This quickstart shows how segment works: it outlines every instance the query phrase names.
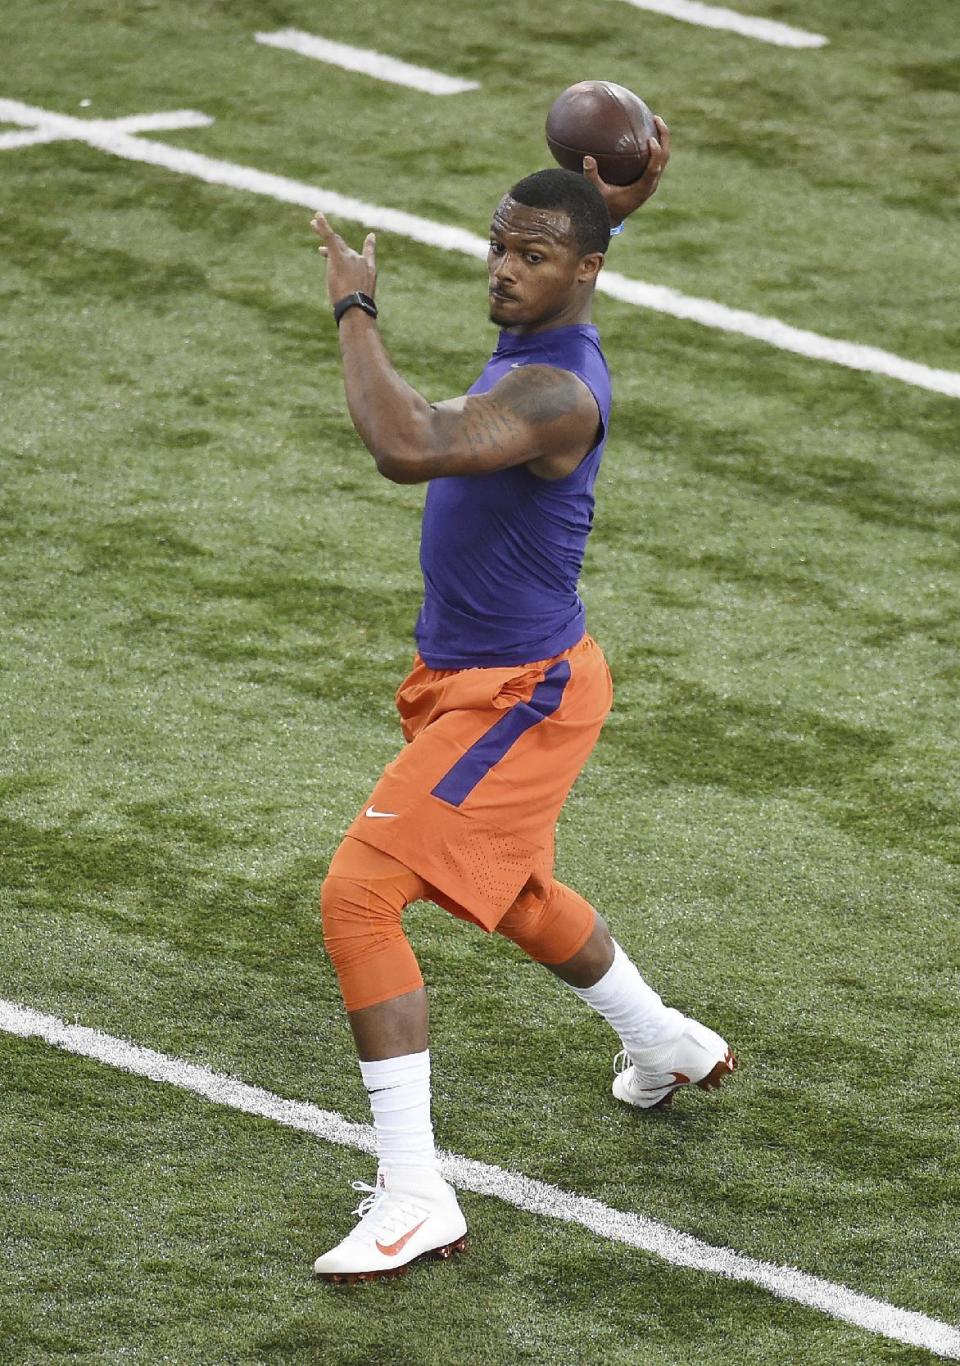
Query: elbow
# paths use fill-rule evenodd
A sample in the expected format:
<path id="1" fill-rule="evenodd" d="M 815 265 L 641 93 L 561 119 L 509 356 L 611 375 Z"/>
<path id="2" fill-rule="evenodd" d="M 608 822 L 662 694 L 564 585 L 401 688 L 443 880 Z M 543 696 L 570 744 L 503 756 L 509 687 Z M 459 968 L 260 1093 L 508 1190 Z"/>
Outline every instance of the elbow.
<path id="1" fill-rule="evenodd" d="M 428 407 L 425 413 L 418 413 L 416 421 L 395 424 L 379 431 L 375 440 L 368 443 L 379 473 L 392 482 L 399 484 L 414 484 L 428 481 L 437 474 L 438 454 L 433 409 Z"/>
<path id="2" fill-rule="evenodd" d="M 411 454 L 392 449 L 373 452 L 378 472 L 385 478 L 396 484 L 415 484 L 429 479 L 430 475 L 425 471 L 422 459 Z"/>

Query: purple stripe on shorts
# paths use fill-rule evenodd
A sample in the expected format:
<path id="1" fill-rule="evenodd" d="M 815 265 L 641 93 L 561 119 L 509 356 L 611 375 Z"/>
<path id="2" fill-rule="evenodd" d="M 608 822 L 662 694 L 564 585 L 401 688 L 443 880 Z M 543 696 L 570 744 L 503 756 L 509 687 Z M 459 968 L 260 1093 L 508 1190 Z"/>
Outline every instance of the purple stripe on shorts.
<path id="1" fill-rule="evenodd" d="M 518 702 L 466 751 L 435 787 L 431 794 L 455 806 L 460 806 L 486 774 L 500 761 L 525 732 L 551 715 L 560 705 L 566 685 L 571 675 L 569 661 L 561 660 L 550 668 L 527 702 Z"/>

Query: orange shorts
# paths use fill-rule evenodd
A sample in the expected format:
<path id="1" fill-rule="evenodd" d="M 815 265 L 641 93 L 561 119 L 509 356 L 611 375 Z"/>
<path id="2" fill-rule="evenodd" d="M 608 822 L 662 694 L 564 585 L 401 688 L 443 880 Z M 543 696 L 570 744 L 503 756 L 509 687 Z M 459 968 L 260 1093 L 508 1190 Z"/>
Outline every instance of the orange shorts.
<path id="1" fill-rule="evenodd" d="M 603 653 L 592 637 L 587 636 L 557 657 L 517 667 L 432 670 L 417 656 L 412 670 L 395 696 L 407 745 L 388 766 L 346 834 L 396 858 L 428 883 L 440 906 L 491 931 L 525 888 L 548 895 L 553 873 L 555 823 L 569 791 L 594 746 L 612 703 L 612 683 Z"/>

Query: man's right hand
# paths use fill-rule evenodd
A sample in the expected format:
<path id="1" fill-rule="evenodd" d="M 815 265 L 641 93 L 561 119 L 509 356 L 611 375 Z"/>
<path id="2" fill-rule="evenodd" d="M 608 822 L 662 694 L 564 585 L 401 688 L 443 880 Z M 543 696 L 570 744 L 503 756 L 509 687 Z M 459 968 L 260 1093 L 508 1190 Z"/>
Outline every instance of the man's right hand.
<path id="1" fill-rule="evenodd" d="M 332 306 L 347 295 L 358 291 L 374 297 L 376 283 L 375 234 L 369 233 L 365 238 L 361 253 L 355 252 L 331 227 L 322 212 L 317 211 L 311 223 L 313 230 L 324 241 L 318 250 L 327 260 L 327 282 L 328 296 Z"/>
<path id="2" fill-rule="evenodd" d="M 670 131 L 663 119 L 654 115 L 658 137 L 647 140 L 650 156 L 644 174 L 636 181 L 624 186 L 610 184 L 602 180 L 598 171 L 596 159 L 591 156 L 584 157 L 583 173 L 599 190 L 606 203 L 612 226 L 616 227 L 651 197 L 655 192 L 670 157 Z"/>

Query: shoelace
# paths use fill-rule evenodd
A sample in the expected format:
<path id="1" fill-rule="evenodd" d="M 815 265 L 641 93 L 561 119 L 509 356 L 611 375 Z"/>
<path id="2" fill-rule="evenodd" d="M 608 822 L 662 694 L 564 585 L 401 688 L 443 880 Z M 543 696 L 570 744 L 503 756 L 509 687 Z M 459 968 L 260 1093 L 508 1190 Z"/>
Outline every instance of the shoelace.
<path id="1" fill-rule="evenodd" d="M 369 1193 L 359 1203 L 357 1207 L 353 1212 L 359 1219 L 363 1219 L 375 1206 L 379 1198 L 386 1195 L 384 1188 L 371 1186 L 364 1182 L 355 1179 L 351 1184 L 351 1188 L 356 1191 L 365 1191 Z"/>
<path id="2" fill-rule="evenodd" d="M 360 1222 L 353 1231 L 351 1237 L 359 1236 L 368 1243 L 380 1239 L 392 1241 L 394 1236 L 404 1233 L 413 1223 L 423 1219 L 427 1211 L 424 1207 L 407 1198 L 388 1191 L 380 1186 L 373 1186 L 358 1180 L 351 1182 L 352 1190 L 367 1193 L 354 1211 Z"/>

